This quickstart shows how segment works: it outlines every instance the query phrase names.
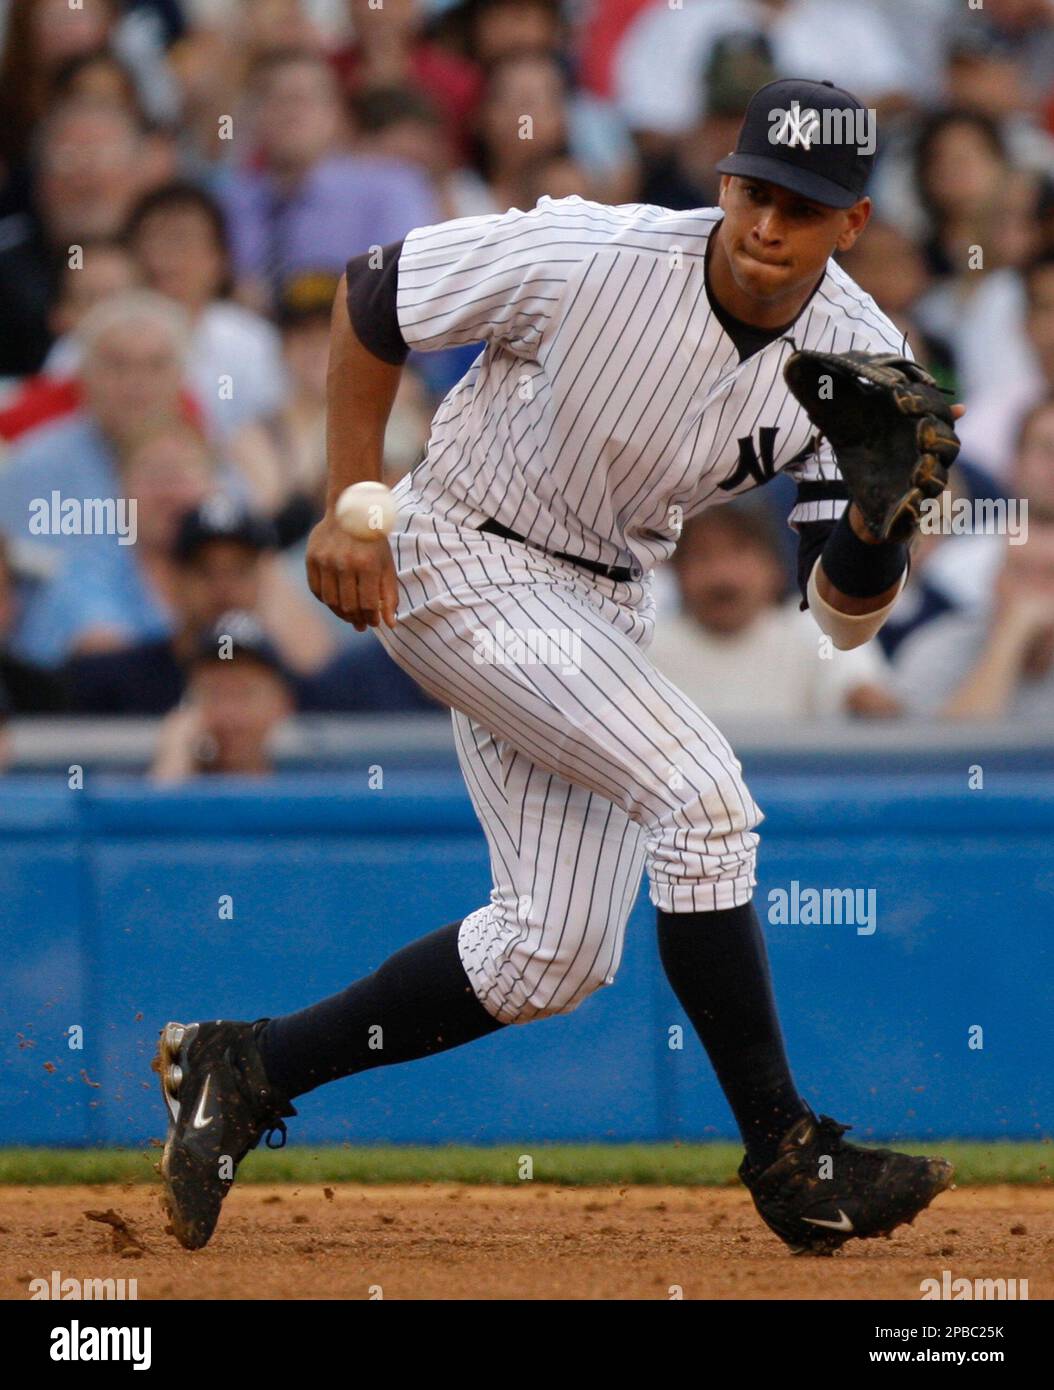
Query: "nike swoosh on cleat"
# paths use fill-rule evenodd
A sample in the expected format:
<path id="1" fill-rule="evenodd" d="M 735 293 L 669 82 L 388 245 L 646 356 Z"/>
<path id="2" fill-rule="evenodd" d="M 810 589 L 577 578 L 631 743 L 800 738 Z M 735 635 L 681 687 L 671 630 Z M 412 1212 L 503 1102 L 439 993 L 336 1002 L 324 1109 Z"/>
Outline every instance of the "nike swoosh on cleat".
<path id="1" fill-rule="evenodd" d="M 214 1117 L 205 1115 L 205 1106 L 211 1081 L 211 1074 L 208 1075 L 192 1123 L 193 1128 L 201 1130 L 211 1124 Z"/>
<path id="2" fill-rule="evenodd" d="M 841 1232 L 853 1232 L 852 1222 L 842 1210 L 838 1209 L 839 1221 L 803 1217 L 802 1220 L 811 1224 Z"/>

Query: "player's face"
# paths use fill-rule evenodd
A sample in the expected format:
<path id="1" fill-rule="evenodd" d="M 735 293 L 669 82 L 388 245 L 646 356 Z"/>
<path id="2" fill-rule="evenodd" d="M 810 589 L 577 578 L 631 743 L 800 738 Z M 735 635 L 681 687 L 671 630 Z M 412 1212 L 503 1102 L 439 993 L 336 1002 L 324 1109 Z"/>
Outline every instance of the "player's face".
<path id="1" fill-rule="evenodd" d="M 719 201 L 725 215 L 718 240 L 733 281 L 741 295 L 759 303 L 788 301 L 810 294 L 833 251 L 848 249 L 856 240 L 870 216 L 870 202 L 866 197 L 849 209 L 834 209 L 767 182 L 732 176 L 723 176 Z"/>

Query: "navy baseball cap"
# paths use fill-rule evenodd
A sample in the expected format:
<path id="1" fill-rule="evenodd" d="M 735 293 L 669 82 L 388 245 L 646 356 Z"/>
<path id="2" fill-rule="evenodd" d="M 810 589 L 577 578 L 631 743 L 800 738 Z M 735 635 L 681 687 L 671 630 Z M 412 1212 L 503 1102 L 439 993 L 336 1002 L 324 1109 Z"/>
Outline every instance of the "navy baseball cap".
<path id="1" fill-rule="evenodd" d="M 239 543 L 252 550 L 263 551 L 278 548 L 278 537 L 270 520 L 223 494 L 215 494 L 182 516 L 174 544 L 174 557 L 184 564 L 191 560 L 202 547 L 213 541 L 229 541 Z"/>
<path id="2" fill-rule="evenodd" d="M 734 152 L 717 163 L 718 172 L 771 182 L 826 206 L 847 209 L 864 196 L 874 159 L 877 134 L 875 114 L 848 92 L 828 82 L 781 78 L 758 89 L 750 99 Z"/>
<path id="3" fill-rule="evenodd" d="M 193 656 L 194 665 L 232 661 L 240 656 L 270 669 L 289 682 L 290 675 L 276 648 L 267 636 L 262 626 L 253 614 L 242 610 L 231 610 L 224 614 L 200 635 Z"/>

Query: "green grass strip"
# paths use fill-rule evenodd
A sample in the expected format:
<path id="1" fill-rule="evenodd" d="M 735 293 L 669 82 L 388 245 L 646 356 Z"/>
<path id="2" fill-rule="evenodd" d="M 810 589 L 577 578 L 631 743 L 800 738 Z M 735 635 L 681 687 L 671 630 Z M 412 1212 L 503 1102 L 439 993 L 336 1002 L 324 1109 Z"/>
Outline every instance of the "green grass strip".
<path id="1" fill-rule="evenodd" d="M 305 1147 L 292 1145 L 278 1152 L 252 1152 L 239 1171 L 239 1181 L 304 1183 L 378 1183 L 443 1182 L 513 1184 L 521 1181 L 521 1157 L 531 1157 L 534 1181 L 564 1185 L 720 1185 L 733 1182 L 742 1149 L 730 1143 L 693 1144 L 465 1146 Z M 96 1149 L 0 1148 L 0 1184 L 56 1185 L 80 1183 L 155 1182 L 159 1150 Z M 968 1143 L 918 1144 L 905 1141 L 900 1147 L 911 1153 L 944 1155 L 954 1163 L 959 1184 L 1023 1183 L 1043 1184 L 1052 1182 L 1054 1148 L 1048 1143 Z"/>

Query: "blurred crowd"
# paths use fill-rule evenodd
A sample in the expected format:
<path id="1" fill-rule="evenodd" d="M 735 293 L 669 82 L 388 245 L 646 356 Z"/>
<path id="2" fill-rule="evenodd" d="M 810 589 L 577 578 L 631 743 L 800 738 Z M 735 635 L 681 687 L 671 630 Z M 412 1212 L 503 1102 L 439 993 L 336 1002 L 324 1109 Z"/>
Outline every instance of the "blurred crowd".
<path id="1" fill-rule="evenodd" d="M 730 150 L 751 91 L 781 74 L 833 79 L 879 111 L 873 222 L 843 264 L 907 335 L 916 355 L 967 407 L 954 483 L 965 524 L 919 538 L 906 591 L 880 639 L 853 653 L 827 652 L 797 597 L 785 480 L 687 523 L 676 559 L 657 575 L 656 661 L 711 717 L 1049 719 L 1054 715 L 1054 0 L 610 0 L 0 0 L 0 718 L 50 711 L 165 716 L 155 774 L 169 779 L 204 770 L 266 771 L 272 731 L 294 711 L 411 713 L 435 708 L 367 633 L 356 633 L 309 596 L 302 556 L 324 494 L 324 401 L 329 313 L 347 259 L 442 219 L 534 206 L 541 195 L 691 208 L 717 203 L 716 160 Z M 479 351 L 475 347 L 409 356 L 386 441 L 385 481 L 395 482 L 423 456 L 433 409 Z M 1027 541 L 990 521 L 1027 502 Z M 90 499 L 111 499 L 102 526 Z"/>

